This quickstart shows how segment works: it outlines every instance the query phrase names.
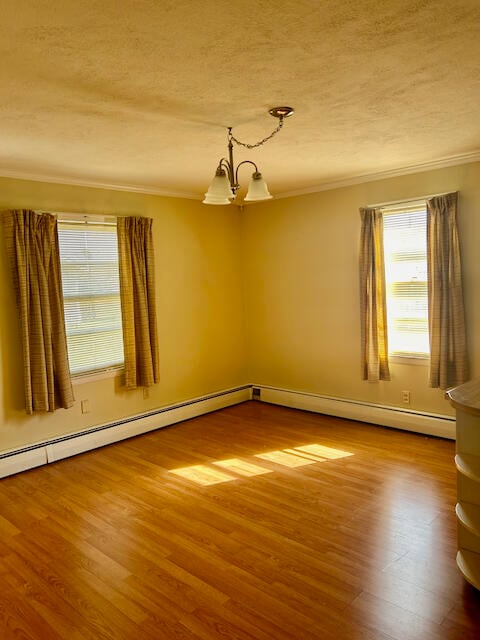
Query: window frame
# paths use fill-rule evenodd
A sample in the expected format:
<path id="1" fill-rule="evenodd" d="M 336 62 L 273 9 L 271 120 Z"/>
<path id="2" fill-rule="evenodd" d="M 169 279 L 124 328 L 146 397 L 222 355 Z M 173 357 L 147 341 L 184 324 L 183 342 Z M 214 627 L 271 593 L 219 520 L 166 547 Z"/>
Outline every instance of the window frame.
<path id="1" fill-rule="evenodd" d="M 70 370 L 71 383 L 75 385 L 96 381 L 101 379 L 118 378 L 124 374 L 124 362 L 114 365 L 74 373 Z M 67 224 L 99 224 L 117 226 L 117 217 L 94 214 L 58 212 L 56 214 L 58 226 L 63 222 Z M 60 257 L 60 270 L 62 277 L 62 292 L 63 290 L 63 279 L 62 262 Z M 66 323 L 65 312 L 65 307 L 63 304 L 65 321 Z"/>

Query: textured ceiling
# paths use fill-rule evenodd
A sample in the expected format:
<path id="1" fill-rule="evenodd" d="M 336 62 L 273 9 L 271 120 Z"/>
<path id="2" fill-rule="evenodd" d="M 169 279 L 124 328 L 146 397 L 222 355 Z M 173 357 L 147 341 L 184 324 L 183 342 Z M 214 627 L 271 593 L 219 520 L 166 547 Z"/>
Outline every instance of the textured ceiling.
<path id="1" fill-rule="evenodd" d="M 286 104 L 294 107 L 297 113 L 285 122 L 284 129 L 267 145 L 248 151 L 236 148 L 236 162 L 249 158 L 258 164 L 273 194 L 286 194 L 354 178 L 452 159 L 480 158 L 480 0 L 250 0 L 116 0 L 52 1 L 4 0 L 0 6 L 2 33 L 0 41 L 0 174 L 84 184 L 108 185 L 199 196 L 206 190 L 219 158 L 226 153 L 226 126 L 234 126 L 234 136 L 251 143 L 266 136 L 278 123 L 267 112 L 269 107 Z M 249 170 L 242 168 L 239 181 L 247 183 Z"/>

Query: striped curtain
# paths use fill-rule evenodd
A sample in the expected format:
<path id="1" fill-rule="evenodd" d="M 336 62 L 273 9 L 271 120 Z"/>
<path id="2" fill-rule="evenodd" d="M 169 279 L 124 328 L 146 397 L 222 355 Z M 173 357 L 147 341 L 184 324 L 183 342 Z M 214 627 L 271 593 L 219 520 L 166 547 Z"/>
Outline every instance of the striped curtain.
<path id="1" fill-rule="evenodd" d="M 460 251 L 456 218 L 457 210 L 457 192 L 438 196 L 427 201 L 427 251 L 430 349 L 430 386 L 444 389 L 462 384 L 468 380 L 464 307 L 462 283 Z"/>
<path id="2" fill-rule="evenodd" d="M 378 209 L 361 208 L 360 212 L 361 218 L 361 234 L 359 268 L 360 272 L 361 343 L 362 378 L 369 381 L 390 380 L 388 357 L 388 349 L 385 278 L 383 242 L 383 219 L 382 212 Z"/>
<path id="3" fill-rule="evenodd" d="M 152 231 L 152 218 L 130 216 L 118 218 L 117 225 L 119 256 L 120 291 L 122 314 L 125 372 L 125 386 L 129 389 L 134 389 L 140 386 L 151 386 L 159 381 L 158 343 L 155 303 L 154 258 Z"/>
<path id="4" fill-rule="evenodd" d="M 69 368 L 65 327 L 56 216 L 46 213 L 38 214 L 29 210 L 14 210 L 6 212 L 3 216 L 8 255 L 12 268 L 20 317 L 21 334 L 23 349 L 25 396 L 27 413 L 52 412 L 56 409 L 72 407 L 74 401 Z"/>

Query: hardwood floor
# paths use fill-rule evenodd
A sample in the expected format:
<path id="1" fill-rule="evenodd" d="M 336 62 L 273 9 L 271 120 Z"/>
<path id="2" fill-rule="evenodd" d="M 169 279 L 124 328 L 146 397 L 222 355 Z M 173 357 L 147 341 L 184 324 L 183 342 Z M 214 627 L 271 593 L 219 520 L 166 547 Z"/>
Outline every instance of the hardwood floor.
<path id="1" fill-rule="evenodd" d="M 380 640 L 472 640 L 480 638 L 480 594 L 466 583 L 455 566 L 456 545 L 454 443 L 448 441 L 252 402 L 247 403 L 0 481 L 0 639 L 51 640 L 265 639 Z"/>

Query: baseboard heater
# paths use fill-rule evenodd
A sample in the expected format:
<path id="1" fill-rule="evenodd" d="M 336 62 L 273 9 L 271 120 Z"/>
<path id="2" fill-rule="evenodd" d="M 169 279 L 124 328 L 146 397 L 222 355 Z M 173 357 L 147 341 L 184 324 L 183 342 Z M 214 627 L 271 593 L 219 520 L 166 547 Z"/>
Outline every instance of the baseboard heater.
<path id="1" fill-rule="evenodd" d="M 248 384 L 240 387 L 226 390 L 109 423 L 89 428 L 85 430 L 6 452 L 0 454 L 0 478 L 43 465 L 161 428 L 251 399 L 298 409 L 426 434 L 455 440 L 455 421 L 454 417 L 437 414 L 430 414 L 381 405 L 265 386 Z"/>
<path id="2" fill-rule="evenodd" d="M 59 460 L 100 447 L 167 426 L 251 399 L 251 384 L 235 388 L 222 391 L 158 409 L 153 411 L 130 417 L 70 434 L 9 451 L 0 454 L 0 478 Z"/>
<path id="3" fill-rule="evenodd" d="M 252 385 L 252 399 L 265 402 L 324 414 L 384 426 L 450 439 L 455 439 L 456 435 L 455 418 L 451 416 L 438 414 L 432 414 L 364 402 L 289 390 L 259 385 Z"/>

